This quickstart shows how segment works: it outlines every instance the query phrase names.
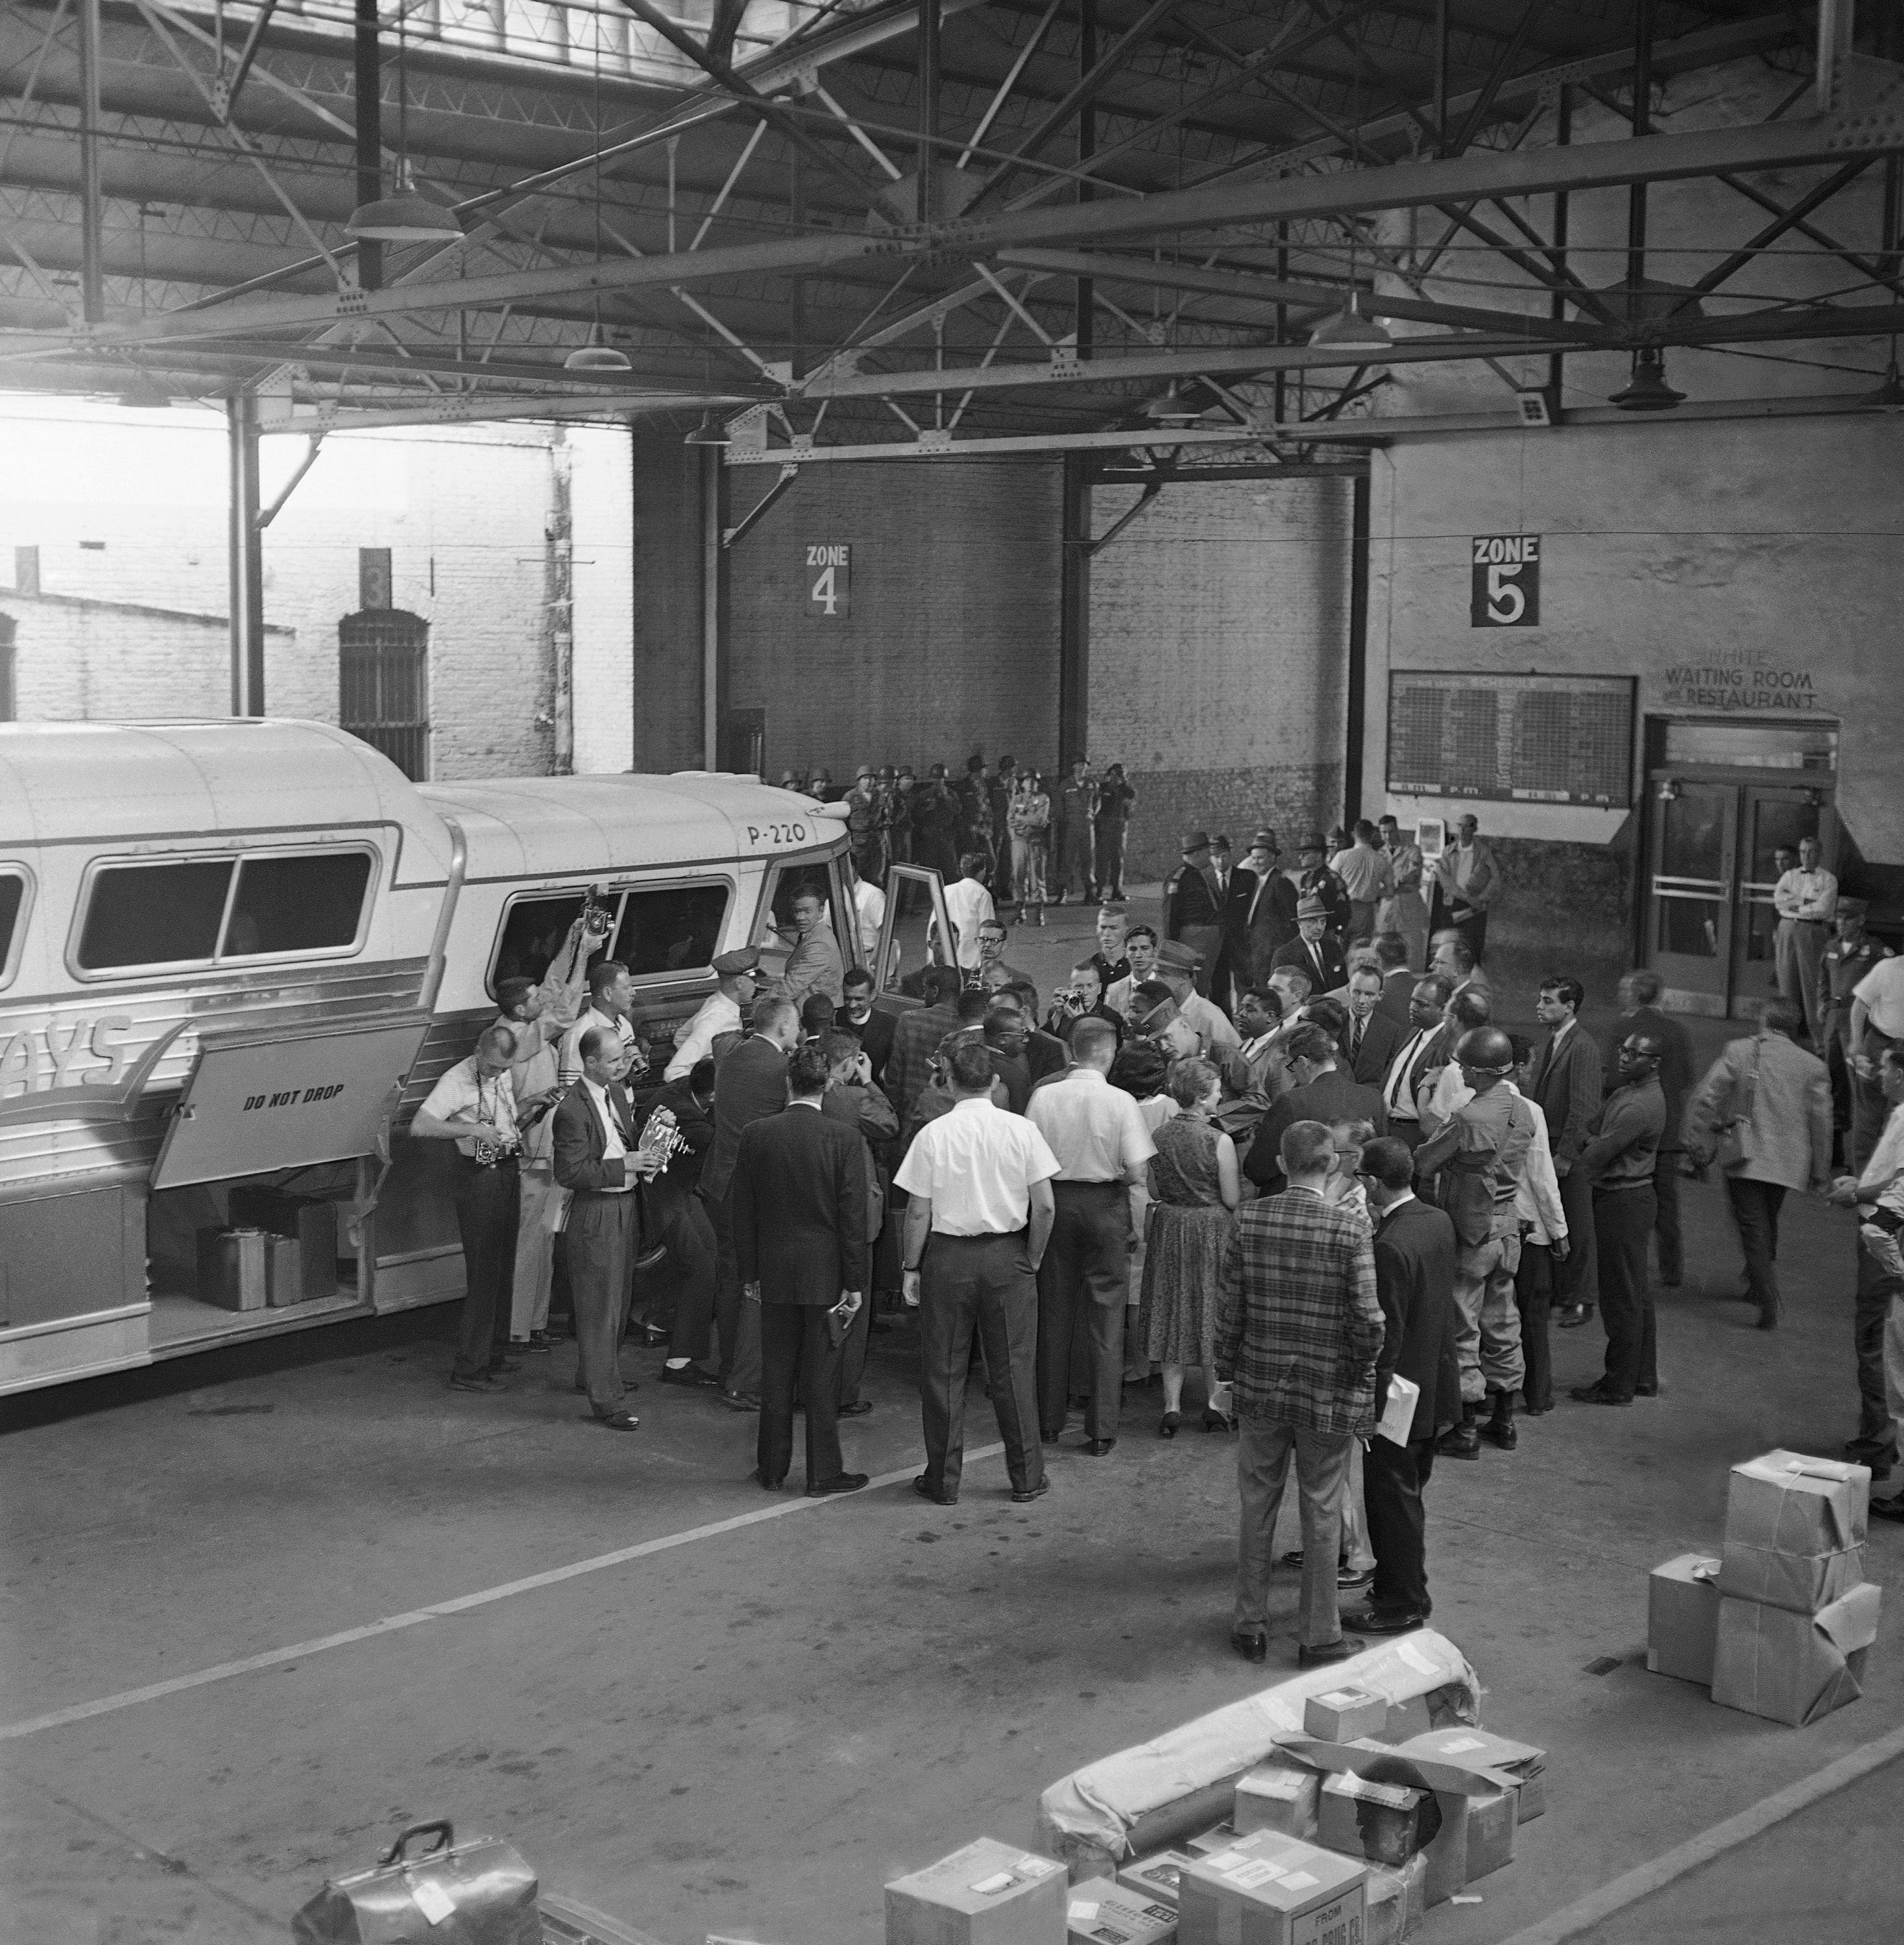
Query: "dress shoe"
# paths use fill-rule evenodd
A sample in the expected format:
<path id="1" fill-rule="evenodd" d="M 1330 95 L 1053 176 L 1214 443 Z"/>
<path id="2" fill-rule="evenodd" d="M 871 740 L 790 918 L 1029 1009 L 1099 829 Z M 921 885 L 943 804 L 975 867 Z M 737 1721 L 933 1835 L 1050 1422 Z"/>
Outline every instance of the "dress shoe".
<path id="1" fill-rule="evenodd" d="M 1009 1493 L 1012 1503 L 1016 1504 L 1030 1503 L 1046 1494 L 1050 1489 L 1050 1480 L 1046 1477 L 1040 1480 L 1036 1485 L 1022 1490 L 1015 1489 Z"/>
<path id="2" fill-rule="evenodd" d="M 1345 1635 L 1335 1642 L 1320 1647 L 1300 1646 L 1299 1651 L 1299 1667 L 1305 1669 L 1342 1662 L 1363 1651 L 1365 1644 L 1360 1639 Z"/>
<path id="3" fill-rule="evenodd" d="M 1629 1398 L 1621 1398 L 1607 1392 L 1597 1385 L 1571 1388 L 1569 1395 L 1574 1401 L 1585 1404 L 1614 1406 L 1628 1406 L 1633 1401 Z"/>
<path id="4" fill-rule="evenodd" d="M 1417 1630 L 1426 1625 L 1426 1616 L 1407 1611 L 1379 1609 L 1366 1605 L 1345 1612 L 1341 1617 L 1343 1625 L 1367 1635 L 1397 1635 Z"/>
<path id="5" fill-rule="evenodd" d="M 1374 1567 L 1355 1570 L 1345 1564 L 1339 1566 L 1336 1583 L 1339 1591 L 1360 1592 L 1372 1586 L 1374 1577 Z"/>
<path id="6" fill-rule="evenodd" d="M 1555 1402 L 1551 1398 L 1543 1403 L 1523 1404 L 1521 1416 L 1542 1416 L 1548 1414 L 1555 1409 Z"/>
<path id="7" fill-rule="evenodd" d="M 1062 1438 L 1064 1427 L 1054 1431 L 1049 1430 L 1041 1431 L 1040 1435 L 1042 1442 L 1047 1444 L 1055 1444 Z"/>
<path id="8" fill-rule="evenodd" d="M 1872 1515 L 1887 1521 L 1904 1521 L 1904 1493 L 1897 1493 L 1883 1498 L 1872 1498 L 1868 1503 L 1868 1512 Z"/>
<path id="9" fill-rule="evenodd" d="M 867 1484 L 870 1475 L 867 1474 L 848 1472 L 838 1475 L 830 1478 L 808 1484 L 805 1489 L 805 1496 L 811 1497 L 830 1497 L 859 1490 Z"/>
<path id="10" fill-rule="evenodd" d="M 757 1466 L 748 1476 L 755 1483 L 769 1492 L 777 1492 L 781 1490 L 784 1484 L 784 1476 L 780 1478 L 768 1478 Z"/>
<path id="11" fill-rule="evenodd" d="M 665 1344 L 671 1333 L 667 1327 L 645 1322 L 639 1327 L 639 1341 L 650 1348 Z"/>
<path id="12" fill-rule="evenodd" d="M 1083 1449 L 1089 1456 L 1100 1456 L 1108 1454 L 1117 1443 L 1115 1438 L 1092 1438 L 1087 1441 Z"/>
<path id="13" fill-rule="evenodd" d="M 501 1358 L 492 1359 L 488 1368 L 489 1374 L 493 1376 L 518 1372 L 522 1368 L 519 1361 Z"/>
<path id="14" fill-rule="evenodd" d="M 1234 1421 L 1226 1414 L 1206 1406 L 1202 1416 L 1203 1429 L 1206 1434 L 1212 1431 L 1220 1431 L 1226 1433 L 1233 1432 L 1236 1429 Z"/>
<path id="15" fill-rule="evenodd" d="M 1266 1633 L 1233 1630 L 1231 1635 L 1231 1644 L 1234 1651 L 1246 1660 L 1253 1663 L 1262 1663 L 1267 1660 L 1268 1637 Z"/>
<path id="16" fill-rule="evenodd" d="M 473 1376 L 452 1376 L 449 1380 L 450 1389 L 456 1391 L 488 1395 L 500 1393 L 504 1389 L 485 1372 Z"/>
<path id="17" fill-rule="evenodd" d="M 1655 1398 L 1659 1395 L 1659 1388 L 1656 1382 L 1652 1384 L 1638 1383 L 1635 1385 L 1634 1395 L 1636 1398 Z"/>
<path id="18" fill-rule="evenodd" d="M 1887 1465 L 1894 1462 L 1897 1455 L 1896 1445 L 1891 1436 L 1857 1437 L 1846 1443 L 1843 1450 L 1844 1458 L 1851 1463 L 1868 1464 L 1880 1461 Z"/>
<path id="19" fill-rule="evenodd" d="M 631 1432 L 639 1426 L 639 1419 L 624 1410 L 595 1416 L 592 1422 L 605 1429 L 619 1432 Z"/>
<path id="20" fill-rule="evenodd" d="M 863 1416 L 870 1413 L 873 1409 L 873 1401 L 861 1399 L 839 1407 L 836 1416 L 841 1418 Z"/>
<path id="21" fill-rule="evenodd" d="M 552 1350 L 553 1341 L 549 1333 L 543 1330 L 530 1332 L 525 1348 L 531 1355 L 546 1355 Z"/>
<path id="22" fill-rule="evenodd" d="M 1182 1423 L 1181 1412 L 1170 1411 L 1164 1413 L 1159 1423 L 1158 1437 L 1166 1439 L 1174 1439 Z"/>
<path id="23" fill-rule="evenodd" d="M 715 1376 L 692 1363 L 679 1367 L 664 1365 L 659 1374 L 659 1380 L 662 1384 L 695 1389 L 719 1389 L 719 1379 Z"/>
<path id="24" fill-rule="evenodd" d="M 1479 1435 L 1476 1423 L 1477 1407 L 1464 1405 L 1462 1422 L 1444 1432 L 1434 1448 L 1437 1456 L 1451 1460 L 1476 1460 L 1479 1458 Z"/>
<path id="25" fill-rule="evenodd" d="M 722 1390 L 719 1394 L 719 1401 L 728 1408 L 736 1412 L 757 1412 L 760 1408 L 760 1401 L 756 1395 L 735 1391 Z"/>
<path id="26" fill-rule="evenodd" d="M 947 1496 L 931 1487 L 926 1474 L 915 1476 L 912 1488 L 920 1497 L 940 1506 L 948 1506 L 957 1504 L 957 1495 Z"/>
<path id="27" fill-rule="evenodd" d="M 1591 1306 L 1583 1305 L 1566 1306 L 1555 1314 L 1554 1320 L 1558 1328 L 1567 1329 L 1578 1327 L 1588 1321 L 1591 1314 Z"/>

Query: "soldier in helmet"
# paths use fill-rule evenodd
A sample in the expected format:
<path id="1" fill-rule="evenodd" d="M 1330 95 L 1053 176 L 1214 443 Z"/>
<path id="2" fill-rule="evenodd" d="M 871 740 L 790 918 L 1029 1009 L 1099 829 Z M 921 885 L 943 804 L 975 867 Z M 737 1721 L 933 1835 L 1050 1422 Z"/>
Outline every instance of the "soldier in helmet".
<path id="1" fill-rule="evenodd" d="M 944 882 L 950 883 L 958 876 L 958 855 L 955 844 L 960 808 L 948 786 L 945 764 L 933 763 L 926 781 L 915 793 L 912 810 L 914 861 L 921 866 L 939 871 Z"/>
<path id="2" fill-rule="evenodd" d="M 858 766 L 854 783 L 845 799 L 848 809 L 847 825 L 854 864 L 861 877 L 870 883 L 884 884 L 886 861 L 879 785 L 874 766 L 863 763 Z"/>

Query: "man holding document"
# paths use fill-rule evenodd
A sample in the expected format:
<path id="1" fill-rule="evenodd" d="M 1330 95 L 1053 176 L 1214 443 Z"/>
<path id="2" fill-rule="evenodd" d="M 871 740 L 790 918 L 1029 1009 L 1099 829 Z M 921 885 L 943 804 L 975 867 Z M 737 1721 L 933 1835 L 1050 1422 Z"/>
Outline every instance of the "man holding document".
<path id="1" fill-rule="evenodd" d="M 1361 1173 L 1376 1227 L 1373 1247 L 1378 1297 L 1386 1327 L 1376 1366 L 1375 1403 L 1379 1423 L 1363 1458 L 1364 1500 L 1369 1541 L 1376 1556 L 1375 1577 L 1364 1608 L 1343 1616 L 1344 1626 L 1362 1635 L 1397 1635 L 1422 1626 L 1432 1610 L 1426 1586 L 1423 1490 L 1431 1474 L 1439 1428 L 1460 1417 L 1459 1372 L 1454 1357 L 1456 1234 L 1450 1216 L 1413 1194 L 1413 1156 L 1405 1142 L 1385 1137 L 1364 1146 Z"/>

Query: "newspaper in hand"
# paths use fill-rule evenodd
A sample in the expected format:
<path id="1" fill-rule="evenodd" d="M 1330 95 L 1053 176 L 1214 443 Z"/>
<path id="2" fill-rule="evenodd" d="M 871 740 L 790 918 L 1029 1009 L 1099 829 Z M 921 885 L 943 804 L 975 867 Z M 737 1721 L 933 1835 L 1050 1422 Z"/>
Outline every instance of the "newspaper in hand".
<path id="1" fill-rule="evenodd" d="M 1385 1405 L 1376 1428 L 1377 1435 L 1400 1446 L 1408 1444 L 1420 1390 L 1419 1385 L 1396 1373 L 1389 1376 Z"/>

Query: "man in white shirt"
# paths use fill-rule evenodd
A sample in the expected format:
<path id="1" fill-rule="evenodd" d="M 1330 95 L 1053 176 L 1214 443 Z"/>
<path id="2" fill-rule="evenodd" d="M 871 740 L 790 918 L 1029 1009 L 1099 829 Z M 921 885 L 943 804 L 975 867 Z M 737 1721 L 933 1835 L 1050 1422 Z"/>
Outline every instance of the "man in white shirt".
<path id="1" fill-rule="evenodd" d="M 1073 1341 L 1082 1318 L 1089 1339 L 1092 1384 L 1086 1425 L 1089 1453 L 1108 1454 L 1117 1437 L 1122 1382 L 1124 1313 L 1129 1288 L 1130 1227 L 1128 1188 L 1140 1184 L 1156 1148 L 1131 1095 L 1109 1086 L 1108 1076 L 1118 1046 L 1116 1029 L 1107 1022 L 1089 1017 L 1079 1020 L 1070 1035 L 1073 1068 L 1034 1091 L 1025 1112 L 1058 1160 L 1053 1231 L 1039 1284 L 1038 1394 L 1041 1435 L 1049 1441 L 1061 1436 L 1068 1416 Z"/>
<path id="2" fill-rule="evenodd" d="M 1816 837 L 1808 836 L 1800 840 L 1798 868 L 1783 873 L 1773 888 L 1773 902 L 1779 917 L 1775 945 L 1776 974 L 1780 992 L 1801 1005 L 1813 1048 L 1822 1055 L 1824 1049 L 1820 995 L 1822 960 L 1831 938 L 1838 893 L 1836 877 L 1820 868 L 1821 850 Z"/>
<path id="3" fill-rule="evenodd" d="M 1847 1057 L 1851 1078 L 1853 1117 L 1851 1158 L 1855 1166 L 1871 1153 L 1887 1118 L 1878 1085 L 1878 1059 L 1887 1045 L 1904 1043 L 1904 957 L 1887 957 L 1872 966 L 1853 988 Z"/>
<path id="4" fill-rule="evenodd" d="M 1426 1138 L 1416 1096 L 1419 1086 L 1444 1058 L 1442 1028 L 1450 990 L 1448 982 L 1442 976 L 1431 975 L 1416 982 L 1409 1006 L 1410 1034 L 1392 1059 L 1382 1085 L 1389 1133 L 1414 1149 Z"/>
<path id="5" fill-rule="evenodd" d="M 716 1044 L 725 1038 L 731 1046 L 745 1034 L 744 1021 L 755 993 L 754 974 L 760 957 L 757 950 L 749 947 L 716 956 L 712 963 L 718 982 L 716 991 L 675 1034 L 675 1053 L 665 1069 L 664 1080 L 672 1081 L 686 1077 L 702 1059 L 716 1058 L 726 1047 Z"/>
<path id="6" fill-rule="evenodd" d="M 983 1043 L 969 1040 L 956 1045 L 946 1058 L 954 1107 L 920 1129 L 894 1179 L 908 1198 L 902 1259 L 905 1301 L 920 1308 L 922 1408 L 927 1469 L 913 1481 L 918 1494 L 941 1506 L 957 1503 L 962 1475 L 964 1403 L 974 1331 L 983 1351 L 1015 1503 L 1029 1503 L 1049 1489 L 1037 1432 L 1037 1275 L 1052 1228 L 1057 1159 L 1031 1121 L 996 1107 L 991 1099 L 994 1068 Z"/>
<path id="7" fill-rule="evenodd" d="M 1424 862 L 1419 845 L 1410 837 L 1404 839 L 1396 818 L 1386 814 L 1377 821 L 1391 868 L 1393 893 L 1378 905 L 1376 919 L 1378 934 L 1391 929 L 1401 936 L 1407 948 L 1404 964 L 1411 969 L 1425 967 L 1428 913 L 1423 896 Z"/>
<path id="8" fill-rule="evenodd" d="M 1193 947 L 1180 940 L 1165 941 L 1158 948 L 1154 976 L 1169 988 L 1180 1018 L 1200 1035 L 1204 1049 L 1234 1050 L 1241 1043 L 1235 1027 L 1218 1006 L 1196 990 L 1196 975 L 1201 965 L 1201 957 Z"/>
<path id="9" fill-rule="evenodd" d="M 513 1028 L 498 1022 L 482 1031 L 473 1053 L 442 1074 L 411 1120 L 409 1133 L 413 1139 L 451 1140 L 458 1153 L 455 1206 L 464 1259 L 465 1292 L 450 1383 L 460 1392 L 494 1392 L 498 1376 L 518 1368 L 503 1355 L 510 1310 L 519 1212 L 519 1139 L 510 1069 L 518 1043 Z"/>
<path id="10" fill-rule="evenodd" d="M 626 964 L 604 958 L 590 965 L 588 974 L 590 1004 L 562 1038 L 559 1065 L 558 1083 L 565 1092 L 581 1078 L 583 1067 L 579 1045 L 583 1034 L 593 1028 L 602 1028 L 615 1035 L 624 1071 L 633 1053 L 634 1031 L 630 1016 L 633 1003 L 633 983 Z"/>
<path id="11" fill-rule="evenodd" d="M 1520 1315 L 1525 1370 L 1522 1386 L 1523 1413 L 1539 1416 L 1554 1409 L 1549 1324 L 1554 1291 L 1554 1266 L 1568 1261 L 1570 1249 L 1570 1231 L 1545 1114 L 1530 1085 L 1537 1053 L 1527 1039 L 1511 1036 L 1515 1062 L 1514 1077 L 1508 1084 L 1527 1099 L 1535 1117 L 1535 1133 L 1514 1200 L 1523 1246 L 1515 1278 L 1516 1305 Z"/>
<path id="12" fill-rule="evenodd" d="M 880 886 L 860 874 L 849 852 L 846 862 L 852 881 L 851 893 L 855 916 L 855 931 L 858 947 L 858 964 L 875 971 L 886 909 L 886 895 Z"/>
<path id="13" fill-rule="evenodd" d="M 955 932 L 955 962 L 966 972 L 975 972 L 982 963 L 979 936 L 980 926 L 996 916 L 993 898 L 980 877 L 987 865 L 983 855 L 972 852 L 960 857 L 961 877 L 943 887 L 947 914 Z M 929 929 L 929 937 L 937 938 L 936 917 Z"/>
<path id="14" fill-rule="evenodd" d="M 1374 823 L 1359 819 L 1354 826 L 1352 845 L 1337 852 L 1330 861 L 1330 867 L 1342 880 L 1351 900 L 1351 917 L 1345 944 L 1369 941 L 1374 935 L 1378 904 L 1394 895 L 1394 880 L 1391 862 L 1386 853 L 1379 848 L 1379 834 Z"/>

